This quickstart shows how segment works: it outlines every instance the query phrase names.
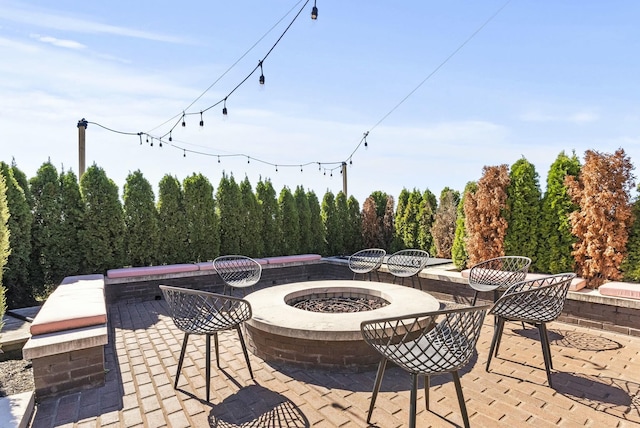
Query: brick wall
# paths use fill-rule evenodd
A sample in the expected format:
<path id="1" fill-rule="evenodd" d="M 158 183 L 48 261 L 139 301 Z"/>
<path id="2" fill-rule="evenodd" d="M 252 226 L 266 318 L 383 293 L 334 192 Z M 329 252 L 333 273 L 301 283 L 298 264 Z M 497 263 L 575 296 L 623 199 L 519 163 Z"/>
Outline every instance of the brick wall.
<path id="1" fill-rule="evenodd" d="M 70 392 L 102 385 L 105 379 L 104 360 L 104 346 L 95 347 L 32 359 L 33 372 L 36 394 L 39 399 L 57 394 L 59 392 Z"/>

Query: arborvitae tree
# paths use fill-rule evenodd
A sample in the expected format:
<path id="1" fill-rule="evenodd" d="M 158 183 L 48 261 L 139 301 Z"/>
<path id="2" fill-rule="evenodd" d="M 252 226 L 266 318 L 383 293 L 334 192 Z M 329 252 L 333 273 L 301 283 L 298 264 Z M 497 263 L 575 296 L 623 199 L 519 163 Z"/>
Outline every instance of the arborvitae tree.
<path id="1" fill-rule="evenodd" d="M 376 210 L 376 203 L 373 197 L 369 195 L 364 203 L 361 217 L 362 221 L 362 228 L 363 246 L 367 248 L 377 248 L 381 247 L 381 230 L 382 228 Z"/>
<path id="2" fill-rule="evenodd" d="M 190 261 L 196 262 L 200 262 L 212 260 L 220 254 L 220 243 L 219 220 L 216 212 L 216 208 L 213 193 L 213 187 L 207 178 L 201 174 L 194 174 L 184 179 L 183 183 L 184 195 L 184 202 L 186 217 L 189 257 Z"/>
<path id="3" fill-rule="evenodd" d="M 286 186 L 284 186 L 279 195 L 279 209 L 281 216 L 282 246 L 280 252 L 281 254 L 286 255 L 299 254 L 301 251 L 299 246 L 300 242 L 299 238 L 300 232 L 299 216 L 298 214 L 296 202 L 290 189 Z"/>
<path id="4" fill-rule="evenodd" d="M 240 214 L 242 211 L 242 197 L 240 189 L 233 176 L 228 176 L 223 172 L 218 188 L 216 196 L 220 222 L 220 252 L 224 255 L 231 255 L 240 254 L 242 231 L 242 220 Z"/>
<path id="5" fill-rule="evenodd" d="M 337 216 L 335 199 L 334 194 L 330 191 L 328 189 L 323 198 L 321 209 L 321 214 L 326 234 L 326 243 L 328 254 L 334 256 L 340 255 L 341 243 L 343 242 L 342 227 Z"/>
<path id="6" fill-rule="evenodd" d="M 382 248 L 389 252 L 391 251 L 395 238 L 394 213 L 395 207 L 395 203 L 394 199 L 391 195 L 387 195 L 385 209 L 383 216 L 380 218 L 381 226 L 381 236 L 382 240 L 380 248 Z"/>
<path id="7" fill-rule="evenodd" d="M 572 202 L 565 184 L 565 177 L 569 175 L 577 177 L 581 168 L 580 163 L 574 152 L 570 158 L 562 151 L 551 166 L 547 176 L 546 192 L 542 200 L 542 216 L 539 234 L 540 238 L 535 270 L 539 272 L 554 274 L 574 271 L 575 261 L 571 253 L 576 239 L 571 233 L 571 226 L 569 218 L 570 213 L 579 208 Z"/>
<path id="8" fill-rule="evenodd" d="M 160 264 L 167 264 L 184 263 L 190 260 L 189 252 L 187 242 L 188 237 L 186 215 L 184 204 L 184 197 L 181 185 L 178 179 L 170 175 L 165 175 L 161 180 L 159 184 L 158 207 L 157 205 L 158 219 L 158 232 L 159 236 L 157 257 Z"/>
<path id="9" fill-rule="evenodd" d="M 34 296 L 41 296 L 47 288 L 58 285 L 61 278 L 57 278 L 54 273 L 55 267 L 59 266 L 58 259 L 60 251 L 61 233 L 60 229 L 61 217 L 59 176 L 57 170 L 50 162 L 46 162 L 38 170 L 35 177 L 31 178 L 29 187 L 33 196 L 33 218 L 31 238 L 31 250 L 32 250 L 29 276 Z"/>
<path id="10" fill-rule="evenodd" d="M 30 209 L 34 208 L 33 207 L 33 197 L 30 190 L 28 180 L 25 173 L 18 168 L 14 158 L 11 164 L 12 173 L 14 177 L 18 184 L 23 190 L 26 200 Z"/>
<path id="11" fill-rule="evenodd" d="M 280 218 L 279 207 L 275 191 L 270 180 L 263 180 L 261 178 L 256 187 L 256 195 L 260 206 L 261 220 L 262 240 L 264 244 L 264 252 L 261 256 L 273 256 L 281 254 L 280 247 L 282 239 L 280 228 Z"/>
<path id="12" fill-rule="evenodd" d="M 469 257 L 469 263 L 473 265 L 481 261 L 504 255 L 504 239 L 507 227 L 507 223 L 503 213 L 506 207 L 507 194 L 506 190 L 509 183 L 508 166 L 504 164 L 499 166 L 483 167 L 483 177 L 479 180 L 476 192 L 465 195 L 465 226 L 467 233 L 467 250 Z"/>
<path id="13" fill-rule="evenodd" d="M 567 176 L 566 183 L 573 201 L 581 208 L 570 214 L 572 232 L 577 238 L 573 253 L 578 275 L 586 279 L 588 287 L 596 288 L 606 280 L 619 280 L 622 276 L 620 266 L 626 255 L 626 246 L 628 238 L 628 232 L 632 219 L 630 203 L 630 192 L 634 185 L 632 173 L 633 166 L 623 149 L 619 149 L 613 154 L 603 154 L 589 149 L 585 154 L 585 161 L 578 178 Z"/>
<path id="14" fill-rule="evenodd" d="M 348 255 L 347 246 L 348 248 L 347 240 L 350 234 L 349 227 L 349 216 L 347 198 L 344 192 L 340 191 L 336 196 L 335 200 L 336 208 L 336 216 L 337 224 L 341 225 L 340 242 L 336 242 L 337 252 L 338 255 Z"/>
<path id="15" fill-rule="evenodd" d="M 402 220 L 404 224 L 404 233 L 402 241 L 404 248 L 420 248 L 419 238 L 420 230 L 420 213 L 422 201 L 422 195 L 420 191 L 414 188 L 410 194 L 404 212 Z"/>
<path id="16" fill-rule="evenodd" d="M 152 186 L 139 170 L 127 175 L 123 195 L 124 205 L 125 239 L 125 264 L 133 266 L 145 266 L 157 264 L 157 250 L 159 241 L 158 228 L 158 219 Z"/>
<path id="17" fill-rule="evenodd" d="M 348 217 L 347 235 L 345 236 L 346 250 L 346 254 L 352 254 L 362 249 L 362 225 L 360 208 L 357 199 L 351 195 L 347 201 Z"/>
<path id="18" fill-rule="evenodd" d="M 77 177 L 72 171 L 63 172 L 60 174 L 61 200 L 60 204 L 62 212 L 62 216 L 60 224 L 60 244 L 59 248 L 61 264 L 58 268 L 59 274 L 62 278 L 83 273 L 83 252 L 79 250 L 82 244 L 81 239 L 84 223 L 84 211 L 85 207 L 83 202 Z"/>
<path id="19" fill-rule="evenodd" d="M 466 223 L 464 207 L 468 194 L 473 193 L 477 190 L 477 182 L 468 182 L 465 187 L 462 198 L 460 200 L 457 206 L 456 215 L 456 226 L 453 244 L 451 252 L 454 265 L 461 270 L 467 267 L 469 258 L 466 247 L 468 238 L 465 223 Z"/>
<path id="20" fill-rule="evenodd" d="M 311 232 L 311 245 L 310 252 L 314 254 L 328 255 L 325 244 L 326 238 L 324 227 L 321 214 L 321 206 L 316 194 L 312 191 L 307 191 L 307 199 L 309 204 Z"/>
<path id="21" fill-rule="evenodd" d="M 623 278 L 625 281 L 640 282 L 640 197 L 637 197 L 632 205 L 632 216 L 633 220 L 629 232 L 629 236 L 626 248 L 627 254 L 621 265 L 621 269 L 623 272 Z M 638 186 L 637 191 L 640 192 L 640 186 Z"/>
<path id="22" fill-rule="evenodd" d="M 10 238 L 10 232 L 8 226 L 9 210 L 8 210 L 6 194 L 6 187 L 4 175 L 0 174 L 0 331 L 2 331 L 4 315 L 6 310 L 6 291 L 3 285 L 3 274 L 10 252 L 9 242 Z"/>
<path id="23" fill-rule="evenodd" d="M 94 164 L 81 176 L 80 187 L 85 207 L 84 224 L 82 235 L 82 244 L 85 255 L 84 263 L 86 272 L 97 273 L 103 273 L 107 270 L 123 266 L 124 257 L 124 239 L 125 229 L 123 208 L 119 198 L 117 185 L 108 177 L 103 169 Z"/>
<path id="24" fill-rule="evenodd" d="M 299 249 L 301 253 L 308 253 L 312 252 L 312 243 L 311 218 L 311 212 L 306 192 L 302 186 L 297 186 L 293 195 L 295 200 L 298 213 L 299 225 Z"/>
<path id="25" fill-rule="evenodd" d="M 435 218 L 435 214 L 437 207 L 437 203 L 435 195 L 431 191 L 427 189 L 422 196 L 420 204 L 420 208 L 418 216 L 418 223 L 419 227 L 418 232 L 418 248 L 426 251 L 431 254 L 435 254 L 435 246 L 433 238 L 431 234 L 431 229 Z"/>
<path id="26" fill-rule="evenodd" d="M 3 276 L 7 302 L 9 308 L 15 308 L 31 306 L 34 302 L 29 281 L 29 267 L 31 251 L 31 231 L 32 215 L 23 190 L 15 179 L 11 167 L 4 162 L 0 162 L 0 173 L 4 178 L 6 193 L 6 202 L 9 212 L 9 216 L 7 224 L 9 231 L 9 248 L 10 252 Z"/>
<path id="27" fill-rule="evenodd" d="M 405 188 L 403 188 L 400 193 L 396 210 L 395 219 L 394 226 L 395 224 L 395 234 L 396 238 L 392 249 L 394 252 L 408 247 L 404 244 L 404 238 L 406 229 L 405 216 L 405 212 L 411 193 Z"/>
<path id="28" fill-rule="evenodd" d="M 507 189 L 507 207 L 505 214 L 508 226 L 504 242 L 505 254 L 529 257 L 532 261 L 534 271 L 537 257 L 537 251 L 540 245 L 539 240 L 539 231 L 541 219 L 541 194 L 538 175 L 533 164 L 524 158 L 521 158 L 512 165 L 509 176 L 509 185 Z"/>
<path id="29" fill-rule="evenodd" d="M 430 252 L 431 256 L 449 259 L 452 258 L 452 249 L 456 230 L 457 208 L 460 198 L 460 193 L 446 186 L 442 191 L 440 197 L 440 202 L 436 211 L 434 221 L 431 230 L 435 248 L 435 252 Z"/>
<path id="30" fill-rule="evenodd" d="M 245 179 L 240 183 L 240 190 L 242 201 L 242 210 L 241 223 L 242 229 L 240 250 L 240 254 L 246 255 L 250 257 L 258 257 L 264 253 L 264 244 L 261 238 L 262 234 L 261 228 L 262 224 L 259 204 L 248 178 L 245 175 Z"/>

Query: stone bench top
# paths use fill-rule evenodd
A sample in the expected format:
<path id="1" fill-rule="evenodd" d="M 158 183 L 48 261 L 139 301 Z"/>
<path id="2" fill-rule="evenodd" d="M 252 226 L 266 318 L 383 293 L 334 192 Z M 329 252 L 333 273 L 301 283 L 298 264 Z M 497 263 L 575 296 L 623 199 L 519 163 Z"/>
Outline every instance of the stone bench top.
<path id="1" fill-rule="evenodd" d="M 619 297 L 633 299 L 640 299 L 640 283 L 633 283 L 612 281 L 604 284 L 598 287 L 600 294 L 608 296 Z"/>
<path id="2" fill-rule="evenodd" d="M 107 313 L 104 294 L 104 275 L 85 275 L 65 278 L 52 294 L 48 298 L 31 324 L 30 331 L 32 336 L 98 325 L 107 324 Z"/>

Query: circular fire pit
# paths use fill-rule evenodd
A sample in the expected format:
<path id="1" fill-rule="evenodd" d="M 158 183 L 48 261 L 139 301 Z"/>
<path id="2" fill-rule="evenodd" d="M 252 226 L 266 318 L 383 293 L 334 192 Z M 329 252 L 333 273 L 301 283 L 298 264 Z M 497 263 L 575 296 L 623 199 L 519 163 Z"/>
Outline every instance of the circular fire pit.
<path id="1" fill-rule="evenodd" d="M 253 292 L 245 297 L 252 305 L 253 318 L 246 322 L 246 329 L 248 346 L 254 354 L 266 361 L 286 362 L 307 367 L 332 368 L 347 368 L 355 370 L 369 370 L 378 364 L 380 357 L 364 341 L 360 332 L 360 322 L 368 320 L 416 313 L 440 309 L 438 301 L 427 293 L 401 285 L 365 281 L 329 280 L 286 284 Z M 293 306 L 302 300 L 333 299 L 362 300 L 374 302 L 376 309 L 353 312 L 318 312 L 300 309 Z"/>

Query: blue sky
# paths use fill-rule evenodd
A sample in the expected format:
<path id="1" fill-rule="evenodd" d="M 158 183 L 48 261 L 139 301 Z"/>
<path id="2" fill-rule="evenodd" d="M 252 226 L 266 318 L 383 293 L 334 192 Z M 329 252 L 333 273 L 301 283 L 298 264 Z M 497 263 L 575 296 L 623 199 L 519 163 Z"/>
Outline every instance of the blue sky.
<path id="1" fill-rule="evenodd" d="M 265 86 L 259 86 L 257 72 L 227 99 L 228 117 L 223 118 L 221 104 L 203 114 L 204 128 L 198 127 L 199 115 L 187 116 L 187 127 L 173 130 L 173 145 L 188 149 L 186 154 L 164 142 L 163 148 L 90 125 L 87 131 L 86 164 L 99 164 L 122 190 L 127 174 L 139 169 L 155 187 L 165 173 L 182 179 L 195 172 L 205 174 L 216 188 L 223 171 L 241 181 L 247 175 L 254 187 L 260 178 L 270 178 L 277 191 L 302 185 L 322 197 L 327 189 L 337 194 L 343 184 L 339 170 L 329 171 L 338 162 L 353 160 L 348 169 L 348 191 L 362 203 L 372 191 L 382 190 L 396 197 L 403 188 L 429 189 L 437 195 L 446 186 L 462 191 L 466 182 L 479 179 L 484 165 L 512 164 L 523 156 L 535 165 L 543 192 L 548 168 L 561 151 L 576 153 L 582 161 L 586 149 L 612 153 L 621 146 L 636 166 L 640 160 L 640 3 L 634 0 L 590 1 L 512 0 L 469 41 L 469 37 L 505 4 L 505 0 L 451 1 L 317 1 L 318 21 L 310 20 L 311 0 L 263 64 Z M 179 3 L 162 1 L 124 2 L 28 1 L 3 0 L 0 4 L 0 160 L 12 160 L 30 177 L 48 158 L 58 167 L 78 171 L 78 121 L 81 117 L 119 131 L 164 135 L 184 110 L 196 113 L 220 101 L 251 72 L 273 45 L 304 3 L 290 0 Z M 368 147 L 359 144 L 366 131 Z"/>

